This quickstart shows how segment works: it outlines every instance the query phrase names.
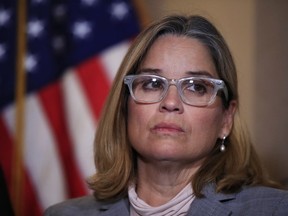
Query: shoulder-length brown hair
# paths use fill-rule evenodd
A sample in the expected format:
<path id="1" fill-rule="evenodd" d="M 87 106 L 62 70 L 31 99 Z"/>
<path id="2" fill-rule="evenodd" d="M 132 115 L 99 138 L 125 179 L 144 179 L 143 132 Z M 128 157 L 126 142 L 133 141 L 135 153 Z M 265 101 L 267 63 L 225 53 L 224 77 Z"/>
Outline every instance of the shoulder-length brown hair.
<path id="1" fill-rule="evenodd" d="M 223 37 L 213 25 L 206 19 L 200 16 L 186 16 L 172 15 L 164 18 L 152 24 L 138 36 L 130 48 L 123 61 L 115 78 L 98 126 L 94 145 L 95 165 L 97 170 L 96 174 L 89 179 L 89 185 L 94 191 L 95 197 L 99 200 L 117 200 L 127 195 L 128 187 L 131 181 L 135 180 L 136 174 L 135 152 L 132 149 L 127 136 L 127 100 L 129 96 L 129 92 L 122 82 L 125 75 L 135 73 L 153 42 L 160 36 L 166 34 L 172 34 L 176 36 L 183 36 L 197 39 L 207 47 L 212 57 L 220 79 L 224 80 L 228 88 L 229 96 L 228 107 L 231 100 L 238 101 L 238 97 L 237 76 L 234 62 L 228 47 Z M 244 185 L 269 184 L 266 180 L 256 154 L 251 144 L 250 140 L 241 123 L 239 116 L 239 111 L 237 110 L 232 131 L 226 141 L 226 152 L 220 152 L 218 141 L 215 145 L 210 155 L 193 177 L 191 181 L 195 195 L 200 198 L 203 185 L 212 182 L 217 184 L 217 191 L 222 192 L 230 193 L 239 189 Z"/>

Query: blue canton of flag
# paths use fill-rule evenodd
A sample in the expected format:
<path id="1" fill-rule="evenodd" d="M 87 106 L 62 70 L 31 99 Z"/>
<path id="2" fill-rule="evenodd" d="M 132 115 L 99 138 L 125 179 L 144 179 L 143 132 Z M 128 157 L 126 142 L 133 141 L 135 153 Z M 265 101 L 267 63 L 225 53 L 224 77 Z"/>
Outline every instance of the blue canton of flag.
<path id="1" fill-rule="evenodd" d="M 67 67 L 73 66 L 103 50 L 126 39 L 136 35 L 139 29 L 136 15 L 130 2 L 126 0 L 59 0 L 29 0 L 27 7 L 27 49 L 25 61 L 25 67 L 27 75 L 28 92 L 37 90 L 61 76 Z M 1 0 L 0 5 L 0 83 L 1 88 L 0 95 L 0 109 L 13 101 L 15 88 L 15 66 L 17 31 L 16 33 L 17 1 L 9 0 Z"/>

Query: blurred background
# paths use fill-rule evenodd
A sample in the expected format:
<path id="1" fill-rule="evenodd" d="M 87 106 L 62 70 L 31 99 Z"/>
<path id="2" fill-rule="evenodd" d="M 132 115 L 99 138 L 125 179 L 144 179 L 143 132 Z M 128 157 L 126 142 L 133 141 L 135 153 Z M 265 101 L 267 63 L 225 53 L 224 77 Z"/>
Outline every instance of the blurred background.
<path id="1" fill-rule="evenodd" d="M 245 0 L 241 1 L 221 0 L 132 0 L 21 0 L 1 0 L 0 5 L 0 166 L 0 197 L 4 204 L 0 206 L 0 215 L 41 215 L 44 209 L 53 204 L 69 198 L 91 193 L 85 183 L 85 179 L 95 172 L 93 161 L 93 139 L 102 107 L 118 67 L 131 42 L 140 31 L 152 21 L 171 13 L 197 14 L 205 16 L 216 25 L 226 40 L 233 54 L 238 71 L 241 114 L 250 132 L 255 147 L 272 178 L 288 187 L 288 83 L 288 28 L 286 23 L 288 19 L 288 0 Z"/>

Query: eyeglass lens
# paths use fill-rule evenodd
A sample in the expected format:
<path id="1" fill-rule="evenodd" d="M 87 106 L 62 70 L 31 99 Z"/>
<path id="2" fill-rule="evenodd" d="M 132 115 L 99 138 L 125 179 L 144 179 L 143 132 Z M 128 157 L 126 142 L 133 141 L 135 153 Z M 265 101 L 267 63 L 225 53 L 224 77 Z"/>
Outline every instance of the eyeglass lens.
<path id="1" fill-rule="evenodd" d="M 196 105 L 203 106 L 209 104 L 213 100 L 217 93 L 215 88 L 215 84 L 211 81 L 209 79 L 193 77 L 194 78 L 183 78 L 176 82 L 172 84 L 176 85 L 181 98 L 184 102 L 192 105 Z M 163 99 L 166 94 L 170 84 L 169 82 L 166 78 L 162 77 L 147 75 L 141 75 L 134 78 L 132 82 L 132 92 L 136 101 L 150 103 L 157 102 Z"/>

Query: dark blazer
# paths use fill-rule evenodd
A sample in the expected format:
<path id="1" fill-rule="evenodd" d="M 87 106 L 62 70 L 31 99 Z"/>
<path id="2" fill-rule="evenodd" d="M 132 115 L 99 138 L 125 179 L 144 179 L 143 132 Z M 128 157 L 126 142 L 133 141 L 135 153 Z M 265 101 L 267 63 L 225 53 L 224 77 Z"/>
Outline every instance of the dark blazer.
<path id="1" fill-rule="evenodd" d="M 187 215 L 196 216 L 226 216 L 230 215 L 261 216 L 265 215 L 282 216 L 288 216 L 288 192 L 286 191 L 265 187 L 247 187 L 236 193 L 230 194 L 216 193 L 214 185 L 208 185 L 203 189 L 204 198 L 196 198 L 192 203 Z M 129 202 L 127 198 L 122 199 L 114 203 L 104 203 L 96 201 L 92 196 L 85 196 L 87 197 L 78 198 L 66 201 L 48 208 L 45 212 L 45 216 L 76 216 L 83 215 L 88 216 L 92 215 L 99 216 L 129 216 Z"/>

